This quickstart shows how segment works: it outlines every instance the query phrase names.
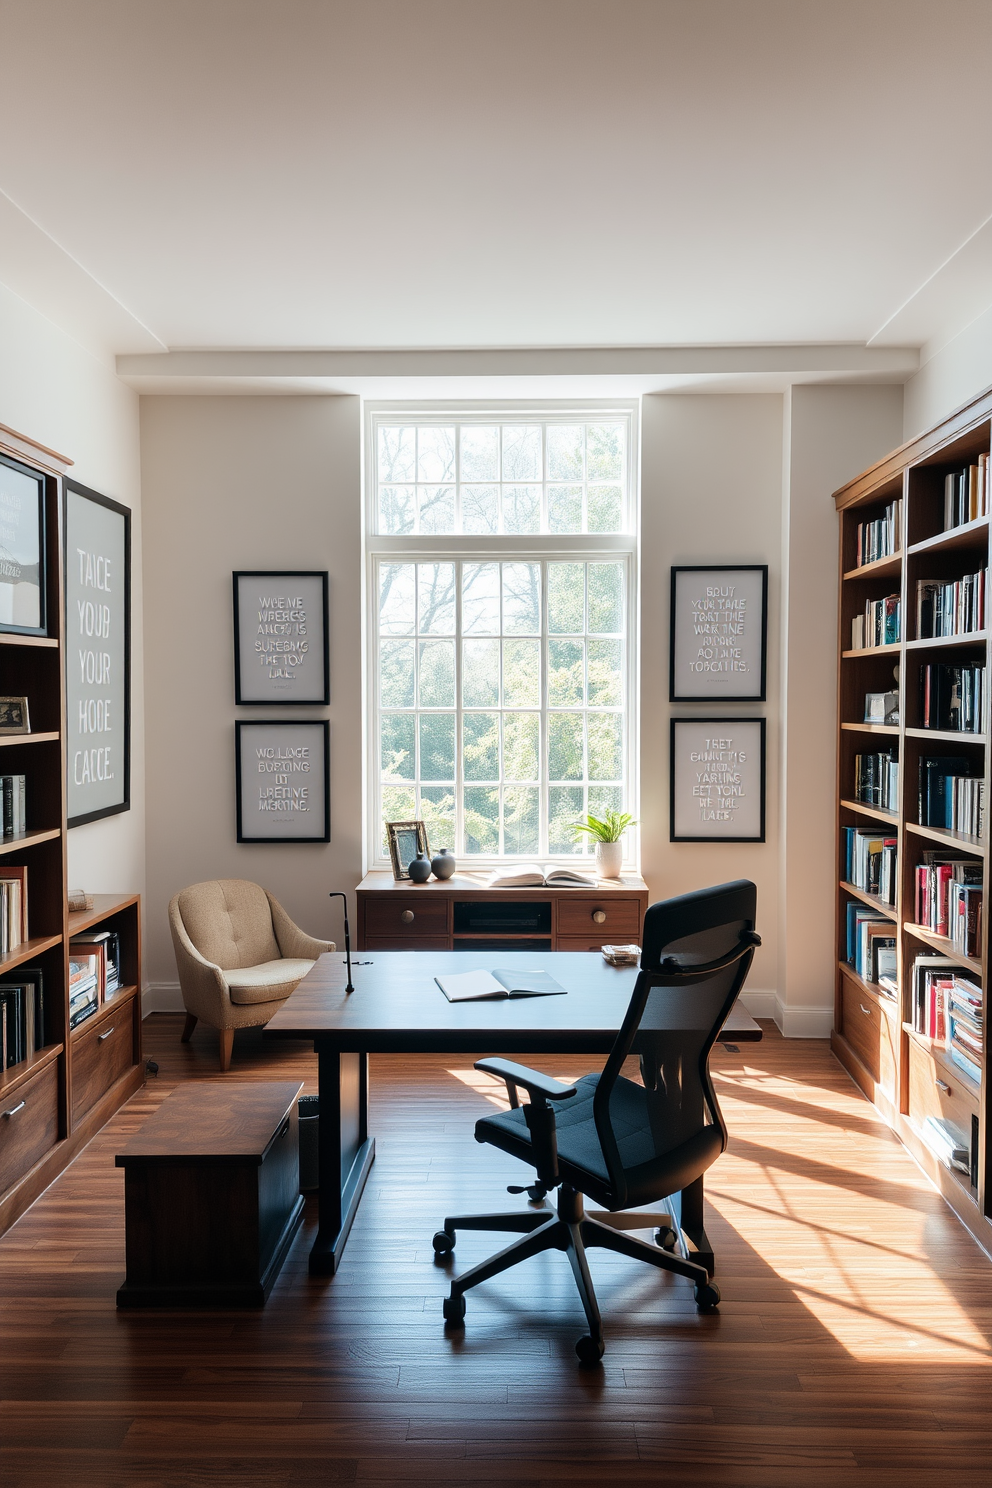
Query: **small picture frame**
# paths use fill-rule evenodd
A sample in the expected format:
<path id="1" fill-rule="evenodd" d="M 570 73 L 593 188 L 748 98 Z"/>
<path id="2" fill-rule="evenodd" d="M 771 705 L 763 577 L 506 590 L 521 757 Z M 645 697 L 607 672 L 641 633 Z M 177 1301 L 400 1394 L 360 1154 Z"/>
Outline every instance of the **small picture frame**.
<path id="1" fill-rule="evenodd" d="M 695 718 L 671 718 L 670 755 L 670 841 L 675 842 L 765 842 L 765 822 L 766 719 L 762 718 Z"/>
<path id="2" fill-rule="evenodd" d="M 768 565 L 695 565 L 671 567 L 670 701 L 709 702 L 765 702 L 766 696 Z"/>
<path id="3" fill-rule="evenodd" d="M 45 478 L 43 474 L 7 455 L 0 455 L 0 632 L 37 636 L 47 636 Z"/>
<path id="4" fill-rule="evenodd" d="M 386 824 L 390 855 L 394 880 L 399 881 L 410 881 L 409 863 L 421 853 L 429 857 L 430 853 L 425 823 L 419 819 L 414 821 L 392 822 Z"/>
<path id="5" fill-rule="evenodd" d="M 237 843 L 330 842 L 329 721 L 255 720 L 236 722 Z"/>
<path id="6" fill-rule="evenodd" d="M 327 706 L 330 701 L 328 630 L 328 573 L 324 571 L 241 571 L 233 573 L 235 682 L 235 703 L 247 706 Z"/>
<path id="7" fill-rule="evenodd" d="M 30 734 L 28 697 L 2 697 L 0 699 L 0 735 L 17 735 Z"/>

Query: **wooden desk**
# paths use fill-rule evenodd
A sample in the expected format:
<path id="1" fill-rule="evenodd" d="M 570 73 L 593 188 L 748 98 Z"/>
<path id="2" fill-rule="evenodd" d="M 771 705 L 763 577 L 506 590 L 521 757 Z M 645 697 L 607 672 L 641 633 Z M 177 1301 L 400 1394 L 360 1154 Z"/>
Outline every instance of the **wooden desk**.
<path id="1" fill-rule="evenodd" d="M 444 883 L 434 880 L 422 885 L 395 881 L 390 873 L 378 871 L 367 874 L 357 887 L 357 944 L 360 950 L 471 950 L 476 944 L 488 950 L 502 940 L 523 951 L 531 941 L 535 949 L 567 951 L 599 950 L 604 943 L 640 943 L 644 912 L 648 904 L 648 890 L 642 878 L 632 874 L 616 880 L 600 880 L 594 889 L 570 888 L 491 889 L 487 885 L 489 872 L 460 872 Z M 505 924 L 522 911 L 524 924 L 515 929 Z M 486 926 L 479 922 L 494 915 L 497 924 Z"/>
<path id="2" fill-rule="evenodd" d="M 311 1274 L 333 1274 L 338 1266 L 374 1156 L 374 1140 L 368 1128 L 368 1054 L 425 1052 L 485 1055 L 582 1054 L 605 1056 L 612 1048 L 636 979 L 636 968 L 611 968 L 598 953 L 480 952 L 470 957 L 454 951 L 412 953 L 387 951 L 353 970 L 354 993 L 346 994 L 344 958 L 337 952 L 323 955 L 263 1030 L 266 1037 L 313 1040 L 318 1057 L 319 1127 L 319 1229 L 310 1257 Z M 433 980 L 438 972 L 513 967 L 550 970 L 569 995 L 450 1004 Z M 713 1255 L 703 1227 L 703 1191 L 701 1179 L 681 1195 L 681 1225 L 704 1262 Z M 661 999 L 656 999 L 633 1048 L 641 1053 L 666 1034 Z M 737 1042 L 761 1040 L 761 1029 L 742 1009 L 734 1008 L 723 1034 Z"/>

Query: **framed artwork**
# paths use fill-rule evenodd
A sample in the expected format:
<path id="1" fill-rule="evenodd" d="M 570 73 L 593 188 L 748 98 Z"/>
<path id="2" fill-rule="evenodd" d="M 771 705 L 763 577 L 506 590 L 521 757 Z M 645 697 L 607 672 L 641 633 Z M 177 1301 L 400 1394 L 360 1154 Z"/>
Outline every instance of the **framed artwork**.
<path id="1" fill-rule="evenodd" d="M 0 455 L 0 632 L 42 636 L 47 634 L 45 485 L 44 475 L 6 455 Z"/>
<path id="2" fill-rule="evenodd" d="M 24 735 L 30 733 L 29 712 L 29 701 L 27 697 L 15 696 L 2 696 L 0 700 L 0 735 Z"/>
<path id="3" fill-rule="evenodd" d="M 236 766 L 237 842 L 242 843 L 330 842 L 329 752 L 329 721 L 262 720 L 236 722 Z"/>
<path id="4" fill-rule="evenodd" d="M 670 760 L 670 840 L 674 842 L 763 842 L 765 838 L 765 790 L 766 722 L 764 718 L 675 718 L 671 719 Z"/>
<path id="5" fill-rule="evenodd" d="M 130 744 L 131 512 L 123 505 L 69 479 L 64 482 L 67 800 L 68 826 L 73 827 L 130 809 Z"/>
<path id="6" fill-rule="evenodd" d="M 767 607 L 768 565 L 673 566 L 671 576 L 670 668 L 670 701 L 766 701 Z"/>
<path id="7" fill-rule="evenodd" d="M 240 705 L 326 705 L 330 702 L 328 631 L 328 573 L 317 571 L 242 571 L 233 573 L 234 599 L 235 700 Z"/>
<path id="8" fill-rule="evenodd" d="M 421 853 L 430 856 L 426 826 L 422 820 L 387 823 L 387 835 L 394 879 L 398 881 L 410 880 L 409 863 Z"/>

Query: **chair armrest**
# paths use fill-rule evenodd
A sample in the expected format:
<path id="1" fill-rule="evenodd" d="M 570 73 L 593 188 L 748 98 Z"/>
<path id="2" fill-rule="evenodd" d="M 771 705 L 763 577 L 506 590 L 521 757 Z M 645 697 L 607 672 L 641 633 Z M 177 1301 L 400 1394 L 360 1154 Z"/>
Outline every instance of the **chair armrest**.
<path id="1" fill-rule="evenodd" d="M 539 1072 L 511 1061 L 498 1058 L 491 1058 L 476 1062 L 475 1069 L 495 1075 L 510 1084 L 524 1088 L 533 1097 L 560 1100 L 574 1096 L 577 1092 L 577 1086 L 566 1086 Z"/>
<path id="2" fill-rule="evenodd" d="M 285 910 L 271 894 L 266 891 L 271 913 L 273 929 L 281 954 L 285 958 L 294 958 L 316 960 L 320 955 L 336 949 L 334 942 L 320 939 L 310 936 L 294 923 Z"/>

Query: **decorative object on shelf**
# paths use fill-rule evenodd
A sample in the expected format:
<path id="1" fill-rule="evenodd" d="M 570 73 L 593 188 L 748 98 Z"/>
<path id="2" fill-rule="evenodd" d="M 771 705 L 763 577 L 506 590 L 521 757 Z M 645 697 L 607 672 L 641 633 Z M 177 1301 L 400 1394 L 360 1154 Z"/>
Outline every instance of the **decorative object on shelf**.
<path id="1" fill-rule="evenodd" d="M 264 720 L 236 722 L 237 842 L 330 842 L 329 721 Z"/>
<path id="2" fill-rule="evenodd" d="M 386 823 L 386 828 L 393 876 L 396 881 L 411 881 L 410 866 L 414 859 L 421 855 L 429 859 L 430 854 L 426 827 L 424 822 L 419 820 Z"/>
<path id="3" fill-rule="evenodd" d="M 895 726 L 899 725 L 899 692 L 893 691 L 866 693 L 865 698 L 864 722 L 881 725 Z"/>
<path id="4" fill-rule="evenodd" d="M 330 702 L 328 635 L 328 573 L 319 571 L 242 571 L 233 573 L 234 604 L 235 700 L 238 705 L 326 705 Z"/>
<path id="5" fill-rule="evenodd" d="M 67 824 L 69 828 L 130 809 L 130 511 L 120 503 L 67 479 L 64 494 L 65 563 Z"/>
<path id="6" fill-rule="evenodd" d="M 93 896 L 80 889 L 74 890 L 69 889 L 67 893 L 67 908 L 70 913 L 84 912 L 94 907 L 94 901 Z"/>
<path id="7" fill-rule="evenodd" d="M 439 852 L 431 861 L 431 868 L 434 875 L 439 881 L 448 881 L 456 871 L 457 863 L 455 858 L 448 848 L 442 848 Z"/>
<path id="8" fill-rule="evenodd" d="M 409 875 L 411 882 L 419 884 L 427 883 L 431 876 L 431 864 L 426 854 L 421 853 L 409 862 Z"/>
<path id="9" fill-rule="evenodd" d="M 0 632 L 40 636 L 47 635 L 45 483 L 44 474 L 6 455 L 0 455 L 0 509 L 3 515 L 4 536 L 0 548 Z"/>
<path id="10" fill-rule="evenodd" d="M 763 842 L 765 838 L 765 756 L 766 722 L 764 718 L 722 718 L 671 718 L 670 759 L 670 840 L 692 842 L 715 841 Z"/>
<path id="11" fill-rule="evenodd" d="M 766 696 L 767 607 L 768 565 L 673 566 L 671 578 L 670 701 L 716 701 L 725 700 L 763 702 Z"/>
<path id="12" fill-rule="evenodd" d="M 0 697 L 0 735 L 21 735 L 30 733 L 28 697 Z"/>
<path id="13" fill-rule="evenodd" d="M 622 837 L 627 828 L 637 824 L 631 814 L 610 810 L 600 819 L 589 813 L 585 818 L 570 825 L 570 831 L 577 842 L 585 834 L 594 841 L 598 876 L 605 879 L 615 879 L 620 877 L 623 858 Z"/>

